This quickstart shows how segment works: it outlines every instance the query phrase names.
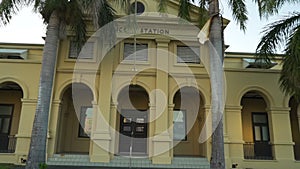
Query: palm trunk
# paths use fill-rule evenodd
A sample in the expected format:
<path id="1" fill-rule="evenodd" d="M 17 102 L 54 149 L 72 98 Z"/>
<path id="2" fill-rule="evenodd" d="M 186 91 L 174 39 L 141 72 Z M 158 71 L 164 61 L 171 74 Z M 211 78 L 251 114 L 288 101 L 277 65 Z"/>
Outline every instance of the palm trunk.
<path id="1" fill-rule="evenodd" d="M 47 136 L 48 120 L 50 103 L 52 91 L 53 81 L 56 62 L 56 58 L 58 45 L 59 36 L 58 38 L 60 20 L 59 19 L 55 10 L 51 15 L 47 29 L 45 44 L 43 52 L 42 67 L 40 76 L 39 89 L 39 93 L 37 102 L 37 106 L 32 130 L 30 148 L 27 162 L 26 169 L 39 169 L 39 165 L 45 163 L 46 157 L 46 148 Z"/>
<path id="2" fill-rule="evenodd" d="M 224 100 L 223 99 L 223 58 L 224 54 L 223 47 L 223 41 L 222 22 L 221 18 L 219 14 L 219 0 L 211 0 L 209 6 L 209 12 L 212 19 L 210 30 L 210 34 L 209 38 L 212 44 L 210 47 L 210 71 L 211 83 L 212 105 L 212 122 L 214 131 L 212 137 L 212 155 L 211 159 L 210 164 L 211 169 L 225 169 L 224 147 L 223 130 L 223 123 L 222 119 L 224 109 L 223 104 Z"/>

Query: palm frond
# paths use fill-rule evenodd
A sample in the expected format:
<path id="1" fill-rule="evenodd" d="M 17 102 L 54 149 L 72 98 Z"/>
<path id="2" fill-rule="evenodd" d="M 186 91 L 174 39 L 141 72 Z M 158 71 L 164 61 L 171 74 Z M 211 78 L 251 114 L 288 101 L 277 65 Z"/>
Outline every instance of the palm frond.
<path id="1" fill-rule="evenodd" d="M 283 65 L 280 78 L 280 86 L 283 91 L 287 94 L 294 95 L 296 99 L 296 100 L 300 101 L 300 26 L 298 26 L 293 34 L 290 35 L 285 52 L 286 55 L 283 60 Z"/>
<path id="2" fill-rule="evenodd" d="M 92 19 L 94 23 L 95 28 L 97 29 L 110 22 L 113 21 L 115 13 L 115 11 L 108 2 L 107 0 L 80 0 L 83 1 L 84 7 L 87 12 L 92 15 Z"/>
<path id="3" fill-rule="evenodd" d="M 246 30 L 246 21 L 248 20 L 247 13 L 248 13 L 247 10 L 245 2 L 245 0 L 229 0 L 228 2 L 230 7 L 232 11 L 232 15 L 234 19 L 240 26 L 240 29 L 244 31 Z"/>
<path id="4" fill-rule="evenodd" d="M 65 12 L 65 19 L 68 25 L 70 25 L 71 29 L 74 33 L 74 35 L 75 35 L 73 40 L 74 40 L 76 47 L 76 48 L 78 51 L 78 53 L 86 41 L 87 40 L 86 33 L 87 33 L 86 28 L 86 22 L 84 19 L 84 12 L 81 5 L 78 1 L 70 1 L 70 4 L 69 2 L 68 7 Z M 64 30 L 59 30 L 62 31 Z"/>
<path id="5" fill-rule="evenodd" d="M 277 1 L 279 0 L 256 0 L 253 2 L 257 3 L 258 7 L 258 10 L 260 18 L 264 17 L 268 18 L 268 16 L 273 14 L 278 13 L 278 11 L 279 7 Z"/>
<path id="6" fill-rule="evenodd" d="M 39 11 L 42 16 L 45 23 L 48 23 L 51 15 L 53 11 L 59 12 L 58 13 L 58 15 L 60 19 L 64 18 L 65 12 L 67 10 L 69 3 L 73 2 L 72 1 L 70 2 L 67 0 L 50 0 L 42 1 L 39 0 L 35 1 L 35 6 L 34 8 Z"/>
<path id="7" fill-rule="evenodd" d="M 279 11 L 283 6 L 285 4 L 297 3 L 300 2 L 300 0 L 254 0 L 254 1 L 258 6 L 258 10 L 260 18 L 264 17 L 267 18 L 272 15 L 277 14 Z"/>
<path id="8" fill-rule="evenodd" d="M 107 24 L 108 23 L 112 22 L 114 19 L 115 11 L 108 2 L 107 0 L 103 0 L 103 3 L 101 7 L 100 5 L 100 10 L 98 12 L 99 17 L 98 15 L 99 20 L 98 21 L 98 25 L 101 27 Z"/>
<path id="9" fill-rule="evenodd" d="M 206 22 L 209 18 L 209 14 L 207 8 L 208 8 L 207 4 L 208 6 L 208 1 L 206 0 L 200 0 L 199 2 L 199 6 L 198 10 L 199 14 L 198 20 L 199 26 L 201 29 L 205 24 Z"/>
<path id="10" fill-rule="evenodd" d="M 0 3 L 0 24 L 1 24 L 5 25 L 9 23 L 12 17 L 12 15 L 16 14 L 19 10 L 22 5 L 26 5 L 29 1 L 25 0 L 2 0 Z"/>
<path id="11" fill-rule="evenodd" d="M 190 16 L 189 12 L 190 10 L 190 5 L 191 5 L 189 0 L 179 0 L 179 11 L 178 15 L 179 17 L 188 21 L 190 21 Z"/>
<path id="12" fill-rule="evenodd" d="M 126 14 L 130 14 L 130 0 L 113 0 L 113 2 L 123 10 Z"/>
<path id="13" fill-rule="evenodd" d="M 167 11 L 167 4 L 168 0 L 159 0 L 158 7 L 158 11 L 162 13 L 168 12 Z"/>
<path id="14" fill-rule="evenodd" d="M 259 59 L 265 60 L 266 62 L 270 63 L 270 61 L 276 52 L 278 47 L 284 43 L 286 38 L 288 38 L 292 31 L 295 27 L 299 26 L 300 22 L 300 13 L 294 13 L 290 16 L 286 17 L 280 20 L 270 24 L 265 27 L 262 33 L 264 34 L 259 43 L 256 49 L 256 58 Z"/>

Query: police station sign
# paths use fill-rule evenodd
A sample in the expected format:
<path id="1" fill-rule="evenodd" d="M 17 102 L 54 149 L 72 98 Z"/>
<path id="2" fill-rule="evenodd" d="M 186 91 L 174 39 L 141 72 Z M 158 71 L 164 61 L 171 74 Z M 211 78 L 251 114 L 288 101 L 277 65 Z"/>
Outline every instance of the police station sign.
<path id="1" fill-rule="evenodd" d="M 169 29 L 163 28 L 147 27 L 139 27 L 136 29 L 136 33 L 139 34 L 157 34 L 166 35 L 170 34 L 170 33 Z M 118 26 L 117 28 L 117 32 L 120 33 L 133 33 L 134 28 L 130 28 L 123 26 Z"/>

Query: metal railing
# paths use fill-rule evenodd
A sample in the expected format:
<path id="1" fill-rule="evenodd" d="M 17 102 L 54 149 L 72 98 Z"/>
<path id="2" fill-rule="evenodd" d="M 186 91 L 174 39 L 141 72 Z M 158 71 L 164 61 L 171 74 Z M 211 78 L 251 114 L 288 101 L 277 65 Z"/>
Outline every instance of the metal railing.
<path id="1" fill-rule="evenodd" d="M 15 152 L 16 144 L 16 137 L 14 135 L 10 135 L 9 137 L 8 135 L 8 143 L 7 147 L 2 148 L 0 151 L 0 153 L 13 153 Z M 1 143 L 1 139 L 0 141 Z"/>
<path id="2" fill-rule="evenodd" d="M 243 145 L 244 155 L 244 159 L 248 159 L 263 160 L 273 160 L 272 151 L 272 146 L 271 144 L 265 145 L 265 147 L 263 149 L 271 153 L 264 155 L 262 155 L 256 152 L 255 147 L 255 143 L 251 142 L 247 142 Z"/>

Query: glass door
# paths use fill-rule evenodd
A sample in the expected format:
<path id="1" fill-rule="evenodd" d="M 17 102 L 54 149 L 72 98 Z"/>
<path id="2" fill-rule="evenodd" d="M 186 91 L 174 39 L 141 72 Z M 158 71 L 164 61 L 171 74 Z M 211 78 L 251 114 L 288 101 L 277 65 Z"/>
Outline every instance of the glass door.
<path id="1" fill-rule="evenodd" d="M 122 110 L 120 117 L 120 131 L 119 146 L 119 150 L 120 154 L 130 155 L 146 155 L 147 153 L 147 130 L 148 126 L 147 119 L 147 111 L 124 110 Z"/>
<path id="2" fill-rule="evenodd" d="M 4 152 L 8 151 L 9 140 L 10 128 L 12 119 L 13 105 L 2 105 L 4 104 L 0 105 L 0 144 L 0 152 Z"/>
<path id="3" fill-rule="evenodd" d="M 253 113 L 252 116 L 253 127 L 254 141 L 254 147 L 255 157 L 265 159 L 272 158 L 272 154 L 270 142 L 269 133 L 268 118 L 267 113 Z"/>

